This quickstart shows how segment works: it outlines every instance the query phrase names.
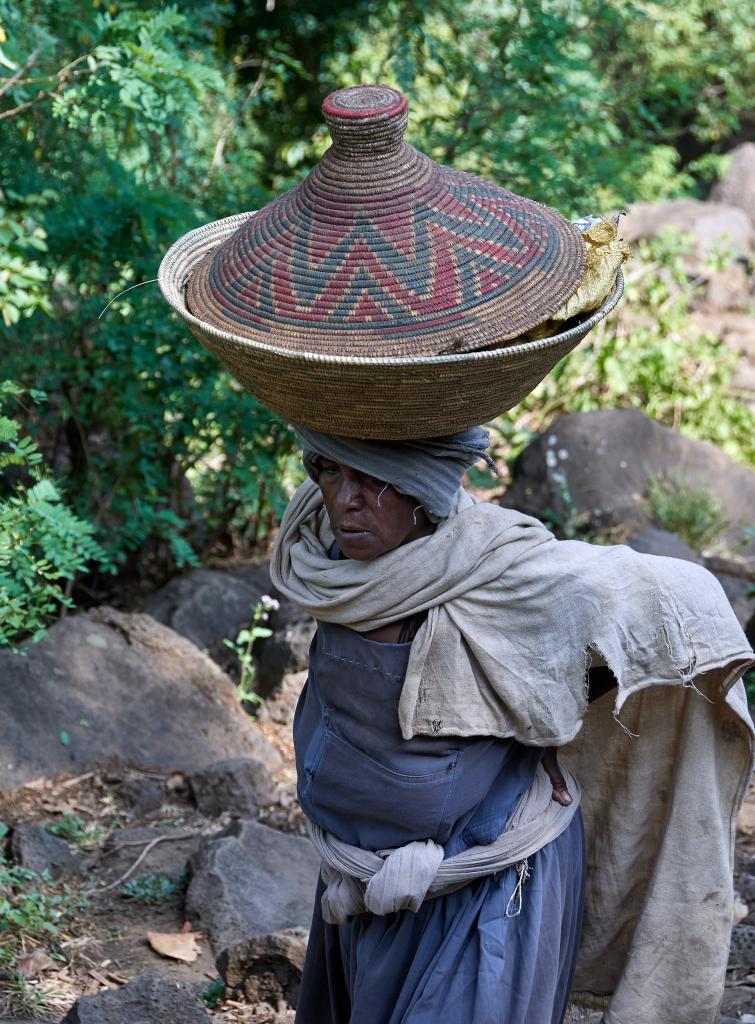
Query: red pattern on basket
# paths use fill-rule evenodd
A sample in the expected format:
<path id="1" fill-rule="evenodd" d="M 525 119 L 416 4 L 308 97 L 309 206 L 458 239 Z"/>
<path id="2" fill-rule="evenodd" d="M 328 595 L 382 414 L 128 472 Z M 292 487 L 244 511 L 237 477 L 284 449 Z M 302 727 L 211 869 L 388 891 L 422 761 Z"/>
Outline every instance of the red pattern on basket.
<path id="1" fill-rule="evenodd" d="M 368 202 L 362 197 L 329 196 L 312 176 L 249 220 L 211 264 L 208 283 L 214 300 L 229 320 L 255 324 L 263 332 L 281 324 L 306 325 L 316 329 L 380 327 L 381 332 L 411 333 L 473 320 L 476 305 L 502 295 L 536 268 L 545 273 L 559 256 L 560 244 L 547 219 L 514 195 L 469 175 L 444 168 L 442 191 L 432 178 L 423 190 L 408 197 L 402 189 L 394 201 L 384 194 Z"/>

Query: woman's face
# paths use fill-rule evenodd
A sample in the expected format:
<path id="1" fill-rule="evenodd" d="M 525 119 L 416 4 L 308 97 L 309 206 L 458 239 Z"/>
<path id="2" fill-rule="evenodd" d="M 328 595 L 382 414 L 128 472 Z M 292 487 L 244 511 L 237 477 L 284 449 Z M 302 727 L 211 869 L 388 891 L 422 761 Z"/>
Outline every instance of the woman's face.
<path id="1" fill-rule="evenodd" d="M 346 557 L 358 560 L 370 560 L 397 547 L 433 532 L 435 528 L 415 499 L 398 492 L 390 485 L 351 467 L 319 456 L 316 462 L 317 480 L 335 537 Z"/>

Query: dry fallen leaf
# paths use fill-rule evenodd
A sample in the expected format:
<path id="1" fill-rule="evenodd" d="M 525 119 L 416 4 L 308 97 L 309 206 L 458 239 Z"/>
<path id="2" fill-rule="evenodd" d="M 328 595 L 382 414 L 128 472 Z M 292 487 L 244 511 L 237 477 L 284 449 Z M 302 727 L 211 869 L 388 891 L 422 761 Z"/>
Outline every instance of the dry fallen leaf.
<path id="1" fill-rule="evenodd" d="M 163 956 L 189 963 L 194 962 L 199 955 L 199 943 L 201 936 L 201 932 L 182 931 L 175 933 L 168 933 L 148 932 L 147 937 L 149 944 L 153 950 Z"/>
<path id="2" fill-rule="evenodd" d="M 56 966 L 55 961 L 51 959 L 45 950 L 41 947 L 33 950 L 18 957 L 17 964 L 20 971 L 25 978 L 30 978 L 44 971 Z"/>

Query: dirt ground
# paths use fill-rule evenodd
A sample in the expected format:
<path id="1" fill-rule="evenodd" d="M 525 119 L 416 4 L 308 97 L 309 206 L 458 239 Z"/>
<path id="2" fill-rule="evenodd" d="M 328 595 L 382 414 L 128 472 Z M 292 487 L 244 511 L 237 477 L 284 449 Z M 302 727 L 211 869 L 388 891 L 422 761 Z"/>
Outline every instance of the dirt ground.
<path id="1" fill-rule="evenodd" d="M 119 797 L 125 783 L 150 774 L 107 767 L 80 775 L 34 781 L 11 795 L 0 794 L 0 820 L 12 826 L 16 822 L 53 823 L 73 814 L 86 826 L 85 842 L 77 844 L 83 859 L 83 875 L 70 883 L 88 892 L 88 905 L 51 948 L 40 947 L 40 969 L 27 978 L 27 996 L 21 999 L 15 987 L 0 977 L 0 1017 L 59 1020 L 79 996 L 118 986 L 139 973 L 155 970 L 205 988 L 219 978 L 207 943 L 199 936 L 199 954 L 191 964 L 161 956 L 148 945 L 147 932 L 175 934 L 190 926 L 184 921 L 182 875 L 187 860 L 203 836 L 221 830 L 230 818 L 206 819 L 197 814 L 182 776 L 158 777 L 165 782 L 169 798 L 148 814 L 136 814 Z M 249 1005 L 227 998 L 208 1012 L 213 1020 L 237 1023 L 292 1024 L 294 1015 L 287 1006 Z M 302 834 L 305 827 L 295 799 L 293 771 L 286 766 L 278 779 L 278 802 L 262 811 L 259 818 L 286 831 Z M 723 1013 L 734 1019 L 755 1012 L 755 968 L 730 970 Z M 291 766 L 289 706 L 292 695 L 284 693 L 264 712 L 262 726 Z M 737 870 L 755 874 L 755 787 L 751 787 L 740 818 L 737 848 Z M 175 891 L 152 903 L 123 896 L 123 885 L 147 872 L 176 881 Z M 600 1014 L 574 1011 L 571 1021 L 599 1021 Z"/>

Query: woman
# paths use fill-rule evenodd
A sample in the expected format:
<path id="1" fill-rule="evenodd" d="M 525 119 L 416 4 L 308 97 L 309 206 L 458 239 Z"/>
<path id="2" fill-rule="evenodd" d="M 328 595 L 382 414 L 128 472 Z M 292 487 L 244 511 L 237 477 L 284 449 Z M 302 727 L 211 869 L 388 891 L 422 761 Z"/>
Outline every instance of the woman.
<path id="1" fill-rule="evenodd" d="M 481 729 L 479 735 L 444 733 L 440 722 L 426 735 L 402 735 L 400 708 L 413 646 L 428 635 L 428 616 L 459 603 L 458 590 L 482 593 L 484 602 L 517 603 L 517 594 L 500 574 L 502 550 L 520 561 L 531 551 L 557 543 L 537 521 L 493 506 L 477 505 L 460 487 L 467 466 L 486 456 L 487 434 L 478 428 L 450 437 L 410 443 L 359 442 L 299 429 L 305 466 L 317 489 L 307 484 L 286 515 L 274 558 L 274 583 L 319 617 L 308 681 L 299 703 L 294 728 L 300 800 L 326 861 L 318 891 L 297 1016 L 298 1024 L 429 1024 L 438 1020 L 498 1024 L 557 1024 L 564 1018 L 575 967 L 582 916 L 585 864 L 581 816 L 577 810 L 535 854 L 434 897 L 426 877 L 416 891 L 393 878 L 387 907 L 369 901 L 370 885 L 334 869 L 324 837 L 348 850 L 426 852 L 422 844 L 438 849 L 443 860 L 490 845 L 506 830 L 515 808 L 534 784 L 543 746 L 518 742 L 528 728 Z M 468 577 L 460 572 L 447 588 L 448 566 L 420 577 L 411 569 L 424 544 L 428 558 L 448 561 L 475 548 Z M 571 799 L 552 753 L 544 759 L 556 803 L 568 809 Z M 592 699 L 616 684 L 606 667 L 589 672 Z M 503 521 L 503 537 L 480 536 L 476 514 Z M 343 563 L 362 563 L 355 578 L 331 579 Z M 382 591 L 383 610 L 363 606 L 370 588 Z M 444 686 L 442 657 L 434 669 L 435 685 Z M 573 542 L 583 560 L 594 548 Z"/>
<path id="2" fill-rule="evenodd" d="M 555 538 L 536 520 L 469 497 L 459 486 L 466 467 L 483 455 L 487 439 L 479 429 L 424 441 L 364 442 L 330 435 L 407 438 L 451 432 L 515 406 L 618 300 L 624 250 L 607 222 L 571 224 L 555 211 L 470 174 L 437 164 L 404 140 L 409 103 L 397 89 L 376 83 L 337 90 L 322 105 L 333 144 L 303 181 L 259 211 L 207 225 L 180 238 L 163 260 L 159 275 L 165 296 L 194 333 L 250 391 L 285 418 L 329 433 L 299 431 L 310 476 L 288 505 L 274 554 L 272 576 L 278 590 L 314 615 L 319 624 L 311 671 L 295 725 L 301 797 L 324 868 L 299 1012 L 300 1023 L 413 1024 L 439 1020 L 547 1024 L 561 1020 L 570 982 L 604 999 L 606 1024 L 714 1024 L 723 987 L 731 919 L 732 826 L 752 762 L 752 730 L 740 677 L 753 655 L 717 581 L 697 565 Z M 589 666 L 609 665 L 616 696 L 586 709 Z M 551 755 L 544 760 L 557 794 L 540 764 L 541 752 L 559 746 L 571 803 Z M 587 869 L 581 942 L 575 969 L 584 863 Z M 584 857 L 578 804 L 586 823 Z"/>

